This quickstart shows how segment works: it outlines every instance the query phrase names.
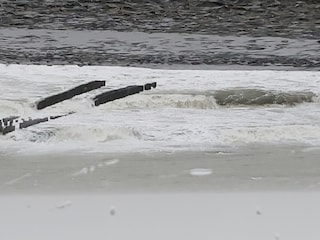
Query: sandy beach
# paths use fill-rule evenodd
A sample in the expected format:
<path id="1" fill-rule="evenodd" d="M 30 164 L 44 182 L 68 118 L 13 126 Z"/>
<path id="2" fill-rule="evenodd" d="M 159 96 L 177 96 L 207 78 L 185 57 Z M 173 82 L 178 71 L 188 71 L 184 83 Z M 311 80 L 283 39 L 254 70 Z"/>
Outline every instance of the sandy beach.
<path id="1" fill-rule="evenodd" d="M 249 147 L 199 152 L 171 152 L 91 155 L 87 154 L 80 156 L 75 153 L 49 155 L 25 156 L 21 155 L 9 156 L 1 155 L 1 184 L 0 211 L 1 239 L 129 239 L 267 239 L 317 239 L 320 233 L 318 223 L 320 219 L 319 210 L 320 165 L 318 158 L 320 149 L 300 146 L 264 146 L 254 145 Z"/>
<path id="2" fill-rule="evenodd" d="M 109 153 L 93 154 L 87 153 L 80 156 L 76 153 L 37 155 L 29 155 L 1 156 L 1 169 L 0 177 L 2 193 L 28 194 L 33 193 L 94 193 L 105 194 L 127 192 L 199 192 L 258 191 L 301 191 L 320 190 L 320 175 L 319 148 L 292 146 L 273 146 L 251 145 L 253 146 L 198 152 L 172 152 L 116 154 Z"/>
<path id="3" fill-rule="evenodd" d="M 236 193 L 204 193 L 192 194 L 188 193 L 170 194 L 127 194 L 105 195 L 56 195 L 6 196 L 0 198 L 0 207 L 1 215 L 0 220 L 1 228 L 0 235 L 1 239 L 118 239 L 223 239 L 276 240 L 281 239 L 292 240 L 307 239 L 314 240 L 318 239 L 320 232 L 318 225 L 320 219 L 318 205 L 320 198 L 319 192 L 307 192 L 303 193 L 291 192 L 248 192 Z"/>

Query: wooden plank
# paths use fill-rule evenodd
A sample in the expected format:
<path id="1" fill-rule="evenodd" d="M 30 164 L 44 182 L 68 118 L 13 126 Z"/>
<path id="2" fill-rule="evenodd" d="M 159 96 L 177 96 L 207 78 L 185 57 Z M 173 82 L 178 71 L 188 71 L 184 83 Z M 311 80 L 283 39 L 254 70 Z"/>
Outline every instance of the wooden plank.
<path id="1" fill-rule="evenodd" d="M 76 87 L 61 93 L 47 97 L 43 99 L 36 103 L 36 106 L 38 110 L 43 109 L 47 107 L 71 98 L 77 95 L 79 95 L 93 90 L 99 88 L 103 86 L 105 86 L 105 81 L 93 81 L 88 83 L 80 85 Z"/>
<path id="2" fill-rule="evenodd" d="M 66 114 L 53 116 L 41 118 L 31 119 L 26 120 L 24 119 L 20 119 L 18 118 L 13 121 L 9 122 L 5 127 L 4 126 L 1 132 L 3 136 L 18 129 L 28 128 L 29 127 L 35 125 L 55 119 L 72 114 L 75 112 L 71 112 Z"/>
<path id="3" fill-rule="evenodd" d="M 144 85 L 144 90 L 151 90 L 151 88 L 156 88 L 157 84 L 156 82 L 151 82 L 153 83 L 148 83 Z"/>
<path id="4" fill-rule="evenodd" d="M 4 135 L 10 132 L 15 131 L 15 126 L 14 125 L 10 125 L 5 127 L 4 127 L 2 131 L 3 136 Z"/>
<path id="5" fill-rule="evenodd" d="M 144 85 L 135 85 L 122 88 L 105 92 L 96 96 L 93 99 L 95 107 L 105 103 L 119 99 L 135 94 L 139 93 L 145 90 L 149 90 L 156 87 L 156 82 L 152 82 L 154 83 L 148 83 Z"/>
<path id="6" fill-rule="evenodd" d="M 94 104 L 95 106 L 119 99 L 131 95 L 138 93 L 142 91 L 143 91 L 143 86 L 133 85 L 135 86 L 130 86 L 123 88 L 115 90 L 108 91 L 98 95 L 94 97 Z"/>
<path id="7" fill-rule="evenodd" d="M 2 132 L 9 130 L 7 129 L 12 129 L 11 125 L 13 124 L 13 120 L 14 122 L 17 118 L 18 120 L 18 116 L 11 116 L 9 117 L 5 117 L 7 118 L 0 119 L 0 133 L 4 133 Z"/>
<path id="8" fill-rule="evenodd" d="M 119 99 L 128 96 L 139 93 L 145 90 L 149 90 L 156 87 L 158 83 L 154 82 L 152 83 L 148 83 L 144 85 L 137 85 L 129 86 L 122 88 L 105 92 L 94 97 L 94 102 L 95 106 Z M 70 112 L 63 115 L 59 115 L 41 118 L 31 119 L 25 120 L 20 118 L 16 116 L 0 119 L 0 132 L 4 135 L 19 129 L 27 128 L 34 125 L 40 124 L 40 123 L 66 116 L 76 112 Z M 78 93 L 83 90 L 83 88 L 77 90 L 71 94 Z M 55 97 L 54 99 L 49 101 L 48 103 L 53 103 L 56 99 Z"/>

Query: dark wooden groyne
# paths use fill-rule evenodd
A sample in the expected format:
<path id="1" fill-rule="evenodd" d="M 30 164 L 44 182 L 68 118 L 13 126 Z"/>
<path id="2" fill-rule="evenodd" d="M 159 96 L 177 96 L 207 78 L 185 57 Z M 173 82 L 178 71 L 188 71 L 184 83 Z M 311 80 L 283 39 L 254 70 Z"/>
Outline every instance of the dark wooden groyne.
<path id="1" fill-rule="evenodd" d="M 156 82 L 152 82 L 154 83 L 150 83 L 143 85 L 137 85 L 129 86 L 122 88 L 105 92 L 96 96 L 93 98 L 95 107 L 105 103 L 112 101 L 129 96 L 135 94 L 139 93 L 145 90 L 149 90 L 156 87 Z"/>
<path id="2" fill-rule="evenodd" d="M 63 101 L 69 99 L 73 98 L 74 96 L 82 94 L 99 88 L 103 86 L 105 86 L 105 81 L 93 81 L 88 83 L 80 85 L 74 88 L 58 94 L 47 97 L 43 99 L 36 103 L 36 106 L 38 110 L 43 109 L 47 107 Z"/>
<path id="3" fill-rule="evenodd" d="M 26 120 L 17 118 L 10 122 L 9 123 L 9 124 L 0 128 L 0 134 L 1 132 L 4 136 L 5 135 L 18 129 L 21 129 L 26 128 L 31 126 L 36 125 L 40 123 L 49 121 L 50 120 L 55 119 L 66 116 L 71 114 L 73 113 L 69 113 L 67 114 L 59 115 L 41 118 L 31 119 Z"/>
<path id="4" fill-rule="evenodd" d="M 10 128 L 11 130 L 14 122 L 15 121 L 20 117 L 16 116 L 10 116 L 12 117 L 8 117 L 6 118 L 0 119 L 0 133 L 6 134 L 4 133 L 7 131 L 11 132 L 10 131 Z"/>
<path id="5" fill-rule="evenodd" d="M 156 88 L 157 84 L 156 82 L 152 82 L 144 85 L 133 85 L 118 89 L 107 91 L 97 95 L 93 98 L 94 106 L 98 106 L 105 103 L 126 97 L 131 95 L 136 94 L 146 90 L 151 90 L 152 88 Z M 0 119 L 0 134 L 4 135 L 19 129 L 23 129 L 32 126 L 55 119 L 63 117 L 74 113 L 76 112 L 71 112 L 62 115 L 58 115 L 34 119 L 30 118 L 26 120 L 21 118 L 17 116 L 12 116 Z M 71 98 L 74 96 L 96 89 L 105 85 L 105 81 L 94 81 L 89 83 L 81 85 L 65 92 L 55 95 L 49 97 L 39 101 L 37 105 L 37 109 L 39 110 Z"/>

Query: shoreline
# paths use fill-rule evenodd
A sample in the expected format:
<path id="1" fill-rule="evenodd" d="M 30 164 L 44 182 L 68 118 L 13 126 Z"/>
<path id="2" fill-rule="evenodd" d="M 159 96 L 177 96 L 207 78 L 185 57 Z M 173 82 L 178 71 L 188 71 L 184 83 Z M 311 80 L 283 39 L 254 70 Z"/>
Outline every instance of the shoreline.
<path id="1" fill-rule="evenodd" d="M 78 194 L 85 193 L 101 194 L 124 193 L 165 193 L 184 192 L 188 193 L 205 192 L 224 192 L 295 191 L 320 191 L 320 163 L 318 159 L 320 152 L 320 147 L 309 147 L 285 145 L 280 146 L 270 145 L 253 145 L 236 149 L 224 149 L 211 151 L 191 152 L 132 153 L 124 154 L 92 154 L 76 155 L 64 154 L 28 156 L 1 156 L 0 185 L 0 194 L 23 194 L 74 193 Z"/>

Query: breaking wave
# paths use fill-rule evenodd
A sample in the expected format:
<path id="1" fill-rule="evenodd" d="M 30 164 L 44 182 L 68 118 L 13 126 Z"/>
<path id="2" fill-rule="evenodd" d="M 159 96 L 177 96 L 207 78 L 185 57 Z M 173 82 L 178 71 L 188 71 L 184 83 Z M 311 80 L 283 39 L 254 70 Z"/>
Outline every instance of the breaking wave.
<path id="1" fill-rule="evenodd" d="M 224 106 L 225 105 L 268 105 L 273 104 L 290 105 L 294 105 L 299 104 L 305 102 L 313 102 L 313 98 L 317 96 L 311 92 L 281 92 L 271 91 L 256 89 L 228 89 L 226 90 L 221 90 L 214 92 L 214 96 L 216 100 L 217 104 Z"/>
<path id="2" fill-rule="evenodd" d="M 294 125 L 289 125 L 262 127 L 241 127 L 237 128 L 220 130 L 220 141 L 226 144 L 238 144 L 261 143 L 277 143 L 281 142 L 290 143 L 295 143 L 301 141 L 307 143 L 318 143 L 320 138 L 320 126 L 316 125 L 312 125 L 292 124 Z"/>
<path id="3" fill-rule="evenodd" d="M 151 94 L 144 94 L 133 96 L 106 104 L 106 108 L 116 109 L 129 108 L 156 108 L 165 107 L 180 108 L 203 109 L 216 109 L 222 106 L 247 105 L 257 106 L 272 105 L 276 104 L 281 105 L 293 106 L 299 104 L 307 102 L 314 102 L 317 96 L 314 92 L 281 92 L 257 89 L 226 89 L 226 90 L 190 92 L 166 92 Z"/>
<path id="4" fill-rule="evenodd" d="M 82 142 L 100 142 L 100 143 L 123 139 L 131 138 L 135 138 L 139 139 L 141 136 L 139 132 L 132 128 L 107 127 L 89 126 L 83 126 L 79 125 L 77 126 L 63 126 L 56 128 L 41 128 L 30 130 L 24 130 L 15 132 L 10 138 L 16 141 L 25 141 L 39 143 L 43 143 Z"/>
<path id="5" fill-rule="evenodd" d="M 199 109 L 217 109 L 224 106 L 234 106 L 245 105 L 256 106 L 275 105 L 273 104 L 292 106 L 303 103 L 320 102 L 320 98 L 314 93 L 310 91 L 292 92 L 283 92 L 270 90 L 254 89 L 223 89 L 223 90 L 191 91 L 160 91 L 153 93 L 149 93 L 139 94 L 110 102 L 98 108 L 116 109 L 162 108 Z M 23 116 L 34 117 L 39 115 L 32 106 L 32 104 L 27 102 L 11 101 L 2 100 L 0 109 L 2 113 L 7 113 L 0 117 L 16 116 Z M 87 99 L 86 102 L 77 100 L 63 102 L 50 109 L 50 115 L 52 111 L 59 113 L 68 111 L 81 112 L 85 111 L 87 108 L 91 108 L 90 99 Z"/>
<path id="6" fill-rule="evenodd" d="M 168 92 L 163 93 L 153 94 L 142 94 L 133 96 L 123 99 L 118 100 L 111 103 L 107 103 L 105 107 L 113 109 L 130 108 L 160 108 L 164 107 L 177 108 L 207 109 L 216 109 L 217 105 L 214 96 L 206 95 L 199 93 L 190 93 Z"/>

